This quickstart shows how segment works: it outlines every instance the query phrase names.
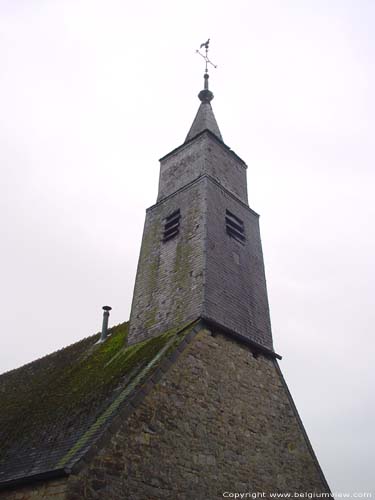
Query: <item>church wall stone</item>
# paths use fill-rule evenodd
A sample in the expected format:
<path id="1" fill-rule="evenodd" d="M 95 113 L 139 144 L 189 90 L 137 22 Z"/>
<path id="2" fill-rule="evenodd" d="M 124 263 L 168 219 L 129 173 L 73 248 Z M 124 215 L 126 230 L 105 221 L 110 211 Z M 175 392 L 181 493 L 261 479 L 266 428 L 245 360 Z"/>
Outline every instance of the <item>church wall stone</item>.
<path id="1" fill-rule="evenodd" d="M 329 492 L 328 487 L 306 437 L 275 360 L 259 355 L 256 359 L 245 346 L 222 334 L 213 336 L 206 330 L 200 332 L 133 414 L 123 423 L 104 448 L 75 476 L 70 477 L 67 499 L 146 500 L 172 499 L 187 500 L 213 500 L 223 498 L 223 492 L 315 492 Z"/>

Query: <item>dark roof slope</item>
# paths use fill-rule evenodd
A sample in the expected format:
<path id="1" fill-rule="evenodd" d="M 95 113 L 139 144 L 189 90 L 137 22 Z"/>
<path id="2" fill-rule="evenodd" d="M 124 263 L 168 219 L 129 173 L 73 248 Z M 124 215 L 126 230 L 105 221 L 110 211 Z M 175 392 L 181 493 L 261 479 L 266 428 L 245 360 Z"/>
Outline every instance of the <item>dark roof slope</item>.
<path id="1" fill-rule="evenodd" d="M 118 410 L 151 375 L 164 357 L 170 354 L 193 327 L 167 332 L 159 336 L 129 347 L 124 347 L 129 323 L 124 323 L 110 329 L 110 337 L 103 344 L 96 344 L 99 334 L 87 338 L 70 346 L 22 367 L 4 374 L 0 378 L 0 486 L 13 483 L 21 479 L 35 477 L 55 471 L 67 471 L 84 453 L 109 424 Z"/>
<path id="2" fill-rule="evenodd" d="M 185 143 L 192 139 L 204 130 L 208 130 L 212 133 L 222 141 L 223 141 L 222 136 L 215 118 L 210 102 L 202 101 L 200 106 L 185 140 Z"/>

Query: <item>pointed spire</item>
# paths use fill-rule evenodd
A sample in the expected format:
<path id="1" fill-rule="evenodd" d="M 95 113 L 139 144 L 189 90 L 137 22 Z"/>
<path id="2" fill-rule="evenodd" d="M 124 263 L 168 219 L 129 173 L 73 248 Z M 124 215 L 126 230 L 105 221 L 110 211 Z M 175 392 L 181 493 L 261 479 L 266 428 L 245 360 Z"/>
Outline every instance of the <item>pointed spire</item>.
<path id="1" fill-rule="evenodd" d="M 205 62 L 204 85 L 204 89 L 198 94 L 201 104 L 191 127 L 185 140 L 187 142 L 204 130 L 209 130 L 222 141 L 223 140 L 218 126 L 210 103 L 214 96 L 214 94 L 210 91 L 208 82 L 209 78 L 208 69 L 208 63 L 217 68 L 208 58 L 209 38 L 205 43 L 201 44 L 200 48 L 205 47 L 205 56 L 199 50 L 195 51 L 204 58 Z"/>
<path id="2" fill-rule="evenodd" d="M 208 130 L 218 137 L 221 141 L 223 140 L 217 123 L 210 103 L 214 96 L 212 92 L 208 89 L 208 80 L 209 76 L 206 72 L 204 75 L 205 82 L 204 83 L 204 90 L 201 90 L 198 96 L 201 101 L 201 103 L 195 118 L 185 140 L 185 143 L 194 137 L 204 130 Z"/>

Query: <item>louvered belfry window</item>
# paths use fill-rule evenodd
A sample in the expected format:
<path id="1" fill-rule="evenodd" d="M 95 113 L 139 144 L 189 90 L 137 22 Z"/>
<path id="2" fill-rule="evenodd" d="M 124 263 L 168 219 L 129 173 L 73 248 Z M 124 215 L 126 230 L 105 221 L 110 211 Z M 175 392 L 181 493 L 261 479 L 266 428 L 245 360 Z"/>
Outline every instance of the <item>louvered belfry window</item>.
<path id="1" fill-rule="evenodd" d="M 179 234 L 180 224 L 180 217 L 181 219 L 180 209 L 177 209 L 165 219 L 165 222 L 163 234 L 163 242 L 165 242 L 173 238 Z"/>
<path id="2" fill-rule="evenodd" d="M 225 218 L 226 224 L 226 232 L 233 238 L 243 244 L 246 240 L 245 236 L 245 232 L 244 225 L 243 221 L 236 216 L 228 210 L 226 210 L 226 214 Z"/>

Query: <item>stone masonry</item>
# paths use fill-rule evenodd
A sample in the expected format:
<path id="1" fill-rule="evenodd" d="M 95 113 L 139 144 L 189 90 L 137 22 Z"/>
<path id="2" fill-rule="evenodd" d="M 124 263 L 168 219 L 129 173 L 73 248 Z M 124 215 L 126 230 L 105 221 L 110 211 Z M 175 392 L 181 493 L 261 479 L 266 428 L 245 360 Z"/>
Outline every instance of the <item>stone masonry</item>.
<path id="1" fill-rule="evenodd" d="M 258 492 L 268 494 L 272 492 L 286 493 L 303 492 L 315 493 L 330 492 L 319 466 L 275 359 L 261 355 L 254 357 L 247 345 L 220 333 L 201 330 L 131 415 L 126 418 L 126 410 L 121 424 L 115 432 L 108 433 L 105 442 L 87 458 L 78 472 L 64 479 L 36 483 L 13 490 L 0 491 L 0 500 L 24 500 L 43 499 L 66 500 L 177 500 L 213 500 L 223 498 L 223 492 Z"/>

